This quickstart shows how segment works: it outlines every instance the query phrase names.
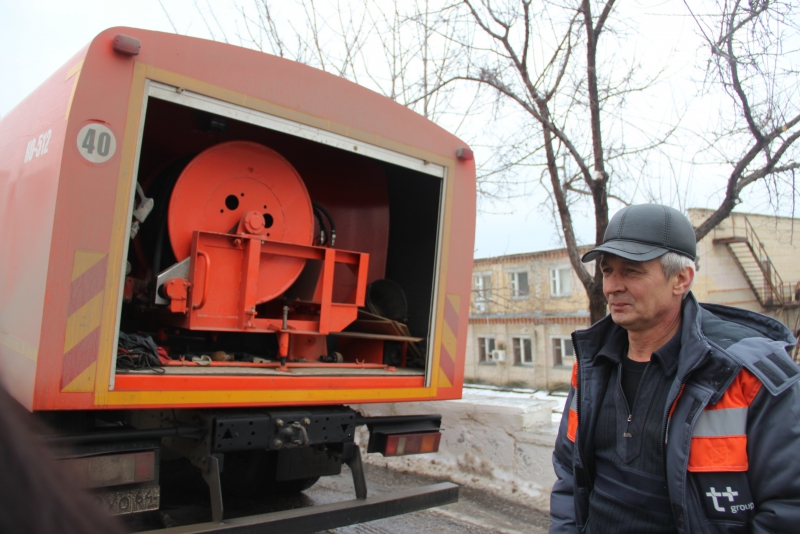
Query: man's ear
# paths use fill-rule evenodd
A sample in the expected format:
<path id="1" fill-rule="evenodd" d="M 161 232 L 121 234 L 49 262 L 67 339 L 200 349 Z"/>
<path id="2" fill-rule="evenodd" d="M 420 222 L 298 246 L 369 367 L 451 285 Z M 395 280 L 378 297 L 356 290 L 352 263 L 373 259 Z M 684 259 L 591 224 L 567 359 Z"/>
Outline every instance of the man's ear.
<path id="1" fill-rule="evenodd" d="M 688 291 L 692 284 L 695 273 L 691 267 L 685 267 L 675 275 L 675 280 L 673 286 L 673 294 L 678 295 L 683 295 Z"/>

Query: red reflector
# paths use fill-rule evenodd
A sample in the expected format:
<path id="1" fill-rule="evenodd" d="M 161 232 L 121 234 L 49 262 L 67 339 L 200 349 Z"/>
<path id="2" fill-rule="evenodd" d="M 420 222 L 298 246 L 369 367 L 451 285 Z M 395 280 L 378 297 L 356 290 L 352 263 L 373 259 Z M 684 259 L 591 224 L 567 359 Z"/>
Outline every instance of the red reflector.
<path id="1" fill-rule="evenodd" d="M 383 453 L 384 456 L 397 456 L 415 454 L 420 454 L 438 452 L 441 436 L 441 432 L 427 432 L 425 433 L 399 434 L 390 435 L 386 436 L 386 441 Z"/>

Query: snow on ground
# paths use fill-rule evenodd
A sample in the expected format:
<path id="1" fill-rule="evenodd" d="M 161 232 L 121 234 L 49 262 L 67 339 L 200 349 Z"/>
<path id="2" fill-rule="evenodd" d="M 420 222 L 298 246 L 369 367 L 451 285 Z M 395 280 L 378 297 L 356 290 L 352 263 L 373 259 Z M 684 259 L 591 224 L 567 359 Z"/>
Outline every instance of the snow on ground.
<path id="1" fill-rule="evenodd" d="M 567 394 L 468 385 L 464 387 L 462 400 L 364 405 L 352 406 L 366 415 L 373 416 L 441 413 L 443 433 L 439 453 L 389 458 L 377 454 L 364 455 L 365 462 L 394 469 L 449 479 L 457 483 L 496 493 L 508 499 L 535 507 L 545 512 L 549 510 L 549 493 L 555 478 L 552 467 L 551 455 Z M 368 435 L 365 427 L 360 427 L 357 441 L 365 449 Z"/>

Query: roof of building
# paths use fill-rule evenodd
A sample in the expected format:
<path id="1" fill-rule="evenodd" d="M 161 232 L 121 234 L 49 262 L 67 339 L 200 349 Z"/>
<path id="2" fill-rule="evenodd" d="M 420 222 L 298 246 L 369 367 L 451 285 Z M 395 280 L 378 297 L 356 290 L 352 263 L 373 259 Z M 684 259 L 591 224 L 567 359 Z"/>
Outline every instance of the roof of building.
<path id="1" fill-rule="evenodd" d="M 554 249 L 539 251 L 514 254 L 497 256 L 484 258 L 475 258 L 474 263 L 488 264 L 501 263 L 522 263 L 530 260 L 551 258 L 566 255 L 568 250 L 565 248 Z M 594 245 L 583 245 L 578 247 L 579 253 L 580 254 L 591 249 Z"/>

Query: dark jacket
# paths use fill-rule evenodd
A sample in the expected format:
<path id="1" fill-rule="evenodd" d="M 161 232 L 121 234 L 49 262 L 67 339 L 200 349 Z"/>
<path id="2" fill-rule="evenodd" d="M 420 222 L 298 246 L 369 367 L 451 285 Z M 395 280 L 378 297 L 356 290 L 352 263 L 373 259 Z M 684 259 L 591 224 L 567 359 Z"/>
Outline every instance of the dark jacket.
<path id="1" fill-rule="evenodd" d="M 677 528 L 682 533 L 800 532 L 800 378 L 800 369 L 787 354 L 796 341 L 787 328 L 778 321 L 756 313 L 724 306 L 698 303 L 691 294 L 684 301 L 678 369 L 663 412 L 664 444 L 661 454 L 665 459 L 668 489 Z M 572 385 L 565 407 L 553 457 L 557 479 L 551 495 L 551 533 L 581 533 L 586 523 L 594 476 L 593 445 L 596 420 L 611 369 L 607 359 L 594 357 L 618 328 L 608 316 L 590 328 L 573 333 L 576 361 Z"/>

